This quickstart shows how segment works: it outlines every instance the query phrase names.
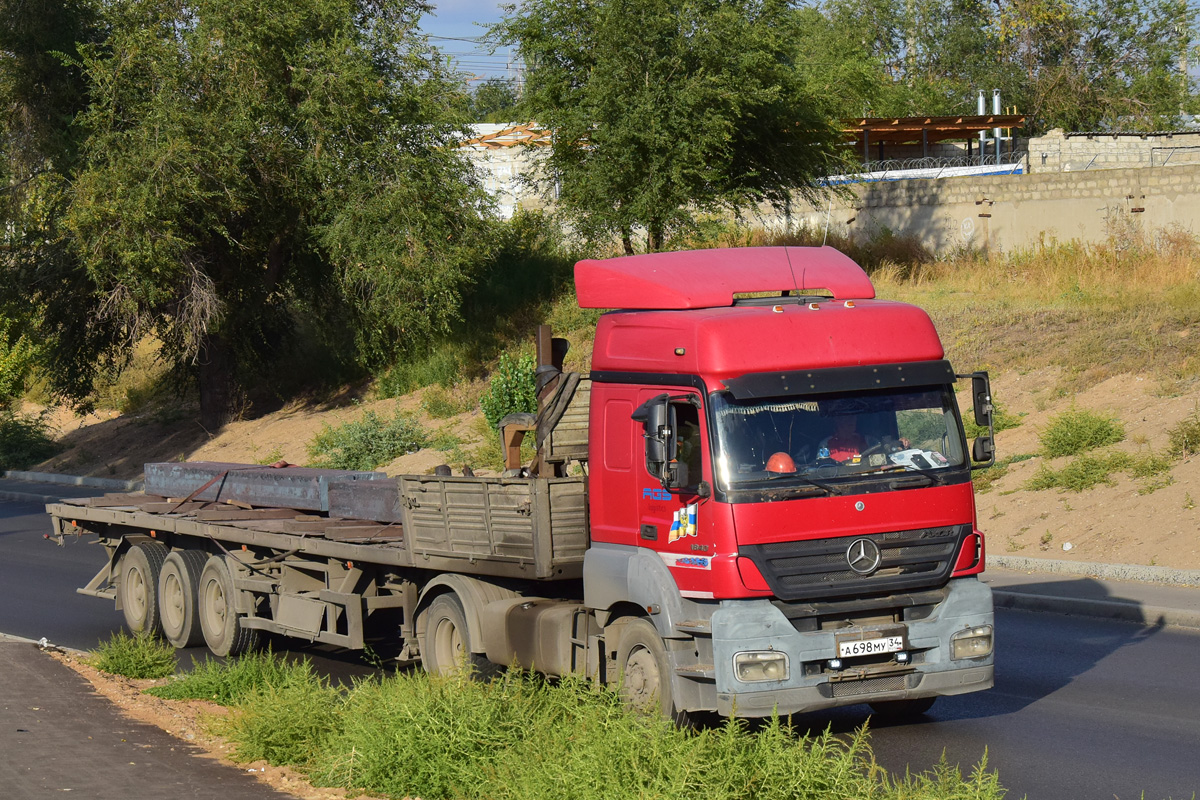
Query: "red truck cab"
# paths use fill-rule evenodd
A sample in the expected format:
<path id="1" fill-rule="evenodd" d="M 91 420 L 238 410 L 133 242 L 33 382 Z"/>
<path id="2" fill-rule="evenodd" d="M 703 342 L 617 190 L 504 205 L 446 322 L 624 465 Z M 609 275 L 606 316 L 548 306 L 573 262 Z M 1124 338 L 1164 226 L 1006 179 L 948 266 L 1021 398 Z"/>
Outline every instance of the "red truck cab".
<path id="1" fill-rule="evenodd" d="M 955 377 L 928 314 L 912 305 L 877 299 L 867 273 L 834 248 L 778 247 L 678 252 L 579 262 L 575 278 L 580 307 L 616 309 L 599 319 L 592 358 L 588 482 L 591 545 L 584 559 L 584 601 L 604 626 L 637 615 L 651 623 L 662 641 L 623 645 L 616 659 L 626 672 L 627 694 L 655 696 L 676 713 L 706 709 L 745 717 L 798 712 L 865 701 L 885 711 L 924 711 L 936 696 L 987 689 L 993 680 L 991 591 L 975 577 L 984 569 L 984 537 L 976 527 L 969 451 L 954 392 Z M 976 419 L 990 420 L 986 374 L 975 373 Z M 991 438 L 983 436 L 973 455 L 990 464 Z"/>

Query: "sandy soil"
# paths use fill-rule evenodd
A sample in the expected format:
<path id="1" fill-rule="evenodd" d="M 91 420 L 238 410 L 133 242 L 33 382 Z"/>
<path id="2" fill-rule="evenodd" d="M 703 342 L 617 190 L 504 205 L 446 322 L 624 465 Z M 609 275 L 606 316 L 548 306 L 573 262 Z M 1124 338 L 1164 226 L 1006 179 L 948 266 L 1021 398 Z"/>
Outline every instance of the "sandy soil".
<path id="1" fill-rule="evenodd" d="M 1022 487 L 1043 461 L 1037 457 L 1011 465 L 1007 475 L 977 497 L 979 524 L 988 536 L 989 553 L 1036 557 L 1200 569 L 1200 474 L 1200 457 L 1174 463 L 1168 485 L 1148 493 L 1146 484 L 1118 474 L 1113 484 L 1078 493 L 1028 490 Z M 418 415 L 430 430 L 447 428 L 469 442 L 478 439 L 475 411 L 445 420 L 431 420 L 421 412 L 420 393 L 398 400 L 320 405 L 297 404 L 256 419 L 234 422 L 211 436 L 191 416 L 177 412 L 121 417 L 59 418 L 66 451 L 35 469 L 109 477 L 138 478 L 144 462 L 188 459 L 262 464 L 281 459 L 302 465 L 308 460 L 306 446 L 325 424 L 335 426 L 371 410 L 388 417 L 398 408 Z M 1019 427 L 998 434 L 997 450 L 1000 458 L 1038 452 L 1038 436 L 1053 416 L 1073 407 L 1110 415 L 1124 423 L 1128 438 L 1118 446 L 1131 452 L 1166 450 L 1169 429 L 1198 408 L 1200 393 L 1160 397 L 1156 381 L 1136 375 L 1115 376 L 1081 393 L 1065 396 L 1056 388 L 1063 384 L 1058 369 L 996 375 L 992 390 L 1008 412 L 1021 416 Z M 446 453 L 424 449 L 382 467 L 387 474 L 424 473 L 449 460 Z M 1061 468 L 1064 459 L 1050 465 Z"/>

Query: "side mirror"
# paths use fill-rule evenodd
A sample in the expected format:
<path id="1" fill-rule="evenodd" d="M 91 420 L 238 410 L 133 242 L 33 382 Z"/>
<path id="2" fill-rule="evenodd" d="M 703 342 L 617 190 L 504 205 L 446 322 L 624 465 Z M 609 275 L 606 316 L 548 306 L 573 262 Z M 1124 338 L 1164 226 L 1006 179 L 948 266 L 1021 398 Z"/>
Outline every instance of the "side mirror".
<path id="1" fill-rule="evenodd" d="M 995 463 L 993 406 L 991 396 L 989 374 L 981 371 L 967 375 L 955 375 L 959 378 L 971 377 L 972 381 L 972 401 L 975 424 L 981 427 L 986 426 L 988 431 L 987 435 L 976 438 L 972 446 L 972 470 L 990 467 Z"/>
<path id="2" fill-rule="evenodd" d="M 646 458 L 648 466 L 660 475 L 666 486 L 666 466 L 676 458 L 677 452 L 676 417 L 675 408 L 671 405 L 667 394 L 662 394 L 643 403 L 632 415 L 632 420 L 643 423 L 646 446 Z"/>
<path id="3" fill-rule="evenodd" d="M 689 469 L 687 464 L 676 461 L 672 461 L 665 464 L 662 474 L 662 484 L 665 489 L 679 489 L 689 485 Z"/>
<path id="4" fill-rule="evenodd" d="M 972 386 L 973 406 L 975 422 L 978 426 L 991 426 L 993 408 L 991 400 L 989 377 L 986 372 L 972 374 Z"/>

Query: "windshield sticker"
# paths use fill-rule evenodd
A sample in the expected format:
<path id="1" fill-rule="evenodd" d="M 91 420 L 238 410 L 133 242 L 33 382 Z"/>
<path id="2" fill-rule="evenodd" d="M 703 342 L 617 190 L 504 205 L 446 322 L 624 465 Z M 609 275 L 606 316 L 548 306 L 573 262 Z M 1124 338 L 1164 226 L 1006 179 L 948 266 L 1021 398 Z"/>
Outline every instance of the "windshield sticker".
<path id="1" fill-rule="evenodd" d="M 669 544 L 685 537 L 697 537 L 697 516 L 698 504 L 693 503 L 674 512 L 668 538 Z"/>

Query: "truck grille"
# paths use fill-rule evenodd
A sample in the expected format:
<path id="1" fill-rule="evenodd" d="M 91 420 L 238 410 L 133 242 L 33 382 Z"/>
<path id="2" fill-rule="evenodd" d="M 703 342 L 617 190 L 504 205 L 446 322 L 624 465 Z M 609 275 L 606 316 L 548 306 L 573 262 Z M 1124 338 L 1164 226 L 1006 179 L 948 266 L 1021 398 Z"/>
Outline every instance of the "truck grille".
<path id="1" fill-rule="evenodd" d="M 882 692 L 899 691 L 906 688 L 906 675 L 894 675 L 861 680 L 831 683 L 831 696 L 837 698 Z"/>
<path id="2" fill-rule="evenodd" d="M 826 539 L 740 546 L 740 555 L 750 558 L 759 569 L 773 593 L 781 600 L 794 601 L 879 593 L 890 593 L 937 587 L 948 581 L 957 554 L 965 537 L 971 533 L 971 525 L 951 526 Z M 869 575 L 862 575 L 852 570 L 847 559 L 847 549 L 858 539 L 868 539 L 879 547 L 881 558 L 878 568 Z"/>

